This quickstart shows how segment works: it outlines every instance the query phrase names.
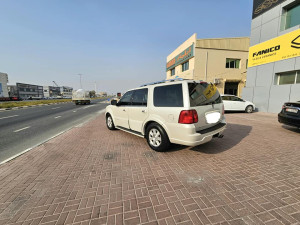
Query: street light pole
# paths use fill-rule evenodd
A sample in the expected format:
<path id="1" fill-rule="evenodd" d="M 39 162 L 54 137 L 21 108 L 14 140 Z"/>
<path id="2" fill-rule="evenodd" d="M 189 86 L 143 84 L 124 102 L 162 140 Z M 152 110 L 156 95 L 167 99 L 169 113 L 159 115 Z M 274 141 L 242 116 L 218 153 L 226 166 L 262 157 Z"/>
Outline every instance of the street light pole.
<path id="1" fill-rule="evenodd" d="M 82 74 L 78 74 L 80 77 L 80 87 L 82 90 L 82 81 L 81 80 Z"/>

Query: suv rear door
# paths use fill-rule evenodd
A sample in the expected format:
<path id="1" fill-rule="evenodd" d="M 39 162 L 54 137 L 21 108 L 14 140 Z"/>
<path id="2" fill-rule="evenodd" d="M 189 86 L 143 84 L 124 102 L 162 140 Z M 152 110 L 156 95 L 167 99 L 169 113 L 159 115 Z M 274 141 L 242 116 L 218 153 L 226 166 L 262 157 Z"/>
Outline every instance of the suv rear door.
<path id="1" fill-rule="evenodd" d="M 131 100 L 132 104 L 128 109 L 129 125 L 130 129 L 141 133 L 142 131 L 142 127 L 144 122 L 148 116 L 147 104 L 148 96 L 148 88 L 144 88 L 142 89 L 134 90 Z"/>
<path id="2" fill-rule="evenodd" d="M 188 83 L 188 88 L 190 104 L 190 108 L 196 110 L 198 115 L 198 123 L 195 124 L 196 128 L 196 132 L 213 126 L 220 122 L 223 116 L 223 105 L 221 97 L 217 89 L 214 84 L 203 82 L 194 82 L 192 83 Z"/>

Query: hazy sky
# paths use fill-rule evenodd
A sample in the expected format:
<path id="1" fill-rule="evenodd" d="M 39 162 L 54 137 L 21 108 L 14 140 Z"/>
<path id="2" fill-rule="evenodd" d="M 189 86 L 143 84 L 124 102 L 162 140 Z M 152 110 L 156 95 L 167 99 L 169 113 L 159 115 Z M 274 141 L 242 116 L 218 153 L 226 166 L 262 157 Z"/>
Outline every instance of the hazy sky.
<path id="1" fill-rule="evenodd" d="M 123 92 L 128 89 L 136 87 L 146 83 L 165 79 L 166 75 L 165 67 L 167 56 L 195 32 L 198 38 L 212 38 L 250 36 L 250 31 L 252 4 L 252 0 L 151 0 L 33 0 L 0 0 L 0 72 L 8 73 L 10 85 L 19 82 L 43 85 L 52 85 L 53 80 L 59 85 L 70 86 L 76 89 L 80 86 L 78 74 L 82 74 L 83 87 L 88 90 L 94 89 L 95 81 L 97 85 L 97 91 L 106 91 L 110 93 Z"/>

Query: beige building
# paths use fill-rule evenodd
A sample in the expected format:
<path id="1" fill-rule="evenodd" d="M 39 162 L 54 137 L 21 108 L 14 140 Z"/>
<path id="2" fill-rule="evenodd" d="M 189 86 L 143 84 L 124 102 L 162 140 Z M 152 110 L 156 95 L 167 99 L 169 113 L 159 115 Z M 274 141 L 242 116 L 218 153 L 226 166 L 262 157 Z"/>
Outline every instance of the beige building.
<path id="1" fill-rule="evenodd" d="M 202 80 L 214 83 L 218 88 L 220 93 L 225 94 L 232 94 L 241 96 L 242 90 L 246 83 L 246 78 L 249 44 L 249 37 L 227 38 L 203 39 L 197 39 L 197 35 L 194 34 L 178 47 L 167 57 L 166 76 L 167 79 L 182 78 L 187 79 Z"/>

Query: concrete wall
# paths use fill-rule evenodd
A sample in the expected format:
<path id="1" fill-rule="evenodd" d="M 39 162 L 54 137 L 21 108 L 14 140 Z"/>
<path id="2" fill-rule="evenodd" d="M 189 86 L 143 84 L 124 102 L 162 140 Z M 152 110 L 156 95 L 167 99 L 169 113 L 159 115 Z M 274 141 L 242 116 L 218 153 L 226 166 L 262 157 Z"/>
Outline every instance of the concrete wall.
<path id="1" fill-rule="evenodd" d="M 287 101 L 300 101 L 300 84 L 288 85 L 276 85 L 275 82 L 276 74 L 289 71 L 300 70 L 300 57 L 284 60 L 248 68 L 247 75 L 247 82 L 242 95 L 245 100 L 253 101 L 256 105 L 259 111 L 278 113 L 281 109 L 282 104 Z M 288 0 L 252 20 L 251 29 L 250 46 L 252 46 L 267 41 L 300 28 L 300 25 L 291 28 L 283 31 L 280 29 L 281 25 L 281 19 L 284 7 L 296 1 L 294 0 Z"/>

